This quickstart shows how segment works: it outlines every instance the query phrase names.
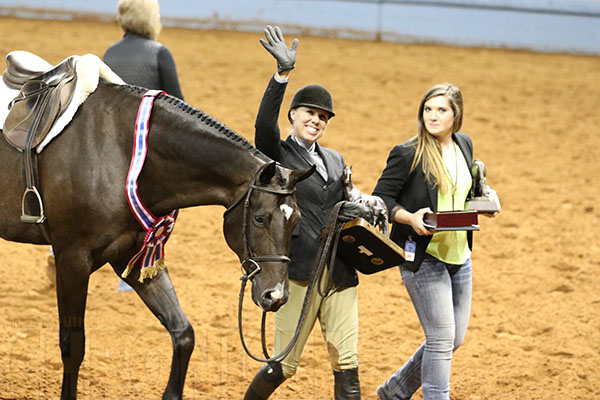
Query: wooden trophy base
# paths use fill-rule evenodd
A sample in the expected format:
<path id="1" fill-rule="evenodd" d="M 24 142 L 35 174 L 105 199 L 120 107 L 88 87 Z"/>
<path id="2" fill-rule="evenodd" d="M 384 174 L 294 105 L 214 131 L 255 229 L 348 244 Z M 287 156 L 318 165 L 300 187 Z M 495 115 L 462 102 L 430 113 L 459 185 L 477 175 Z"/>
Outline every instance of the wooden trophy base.
<path id="1" fill-rule="evenodd" d="M 437 231 L 448 231 L 471 230 L 479 230 L 480 228 L 478 224 L 478 211 L 468 211 L 444 211 L 433 213 L 428 213 L 424 215 L 424 225 L 429 229 Z"/>

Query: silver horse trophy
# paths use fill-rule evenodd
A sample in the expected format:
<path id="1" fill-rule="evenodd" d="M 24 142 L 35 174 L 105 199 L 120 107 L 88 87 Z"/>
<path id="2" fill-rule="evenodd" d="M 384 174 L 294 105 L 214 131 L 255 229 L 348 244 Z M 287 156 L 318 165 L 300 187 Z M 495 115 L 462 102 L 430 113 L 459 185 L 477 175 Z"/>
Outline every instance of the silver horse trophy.
<path id="1" fill-rule="evenodd" d="M 475 210 L 481 213 L 494 213 L 499 211 L 497 203 L 489 198 L 492 190 L 486 182 L 487 170 L 484 163 L 479 160 L 475 160 L 472 165 L 471 169 L 472 181 L 472 185 L 470 193 L 467 199 L 467 210 Z"/>

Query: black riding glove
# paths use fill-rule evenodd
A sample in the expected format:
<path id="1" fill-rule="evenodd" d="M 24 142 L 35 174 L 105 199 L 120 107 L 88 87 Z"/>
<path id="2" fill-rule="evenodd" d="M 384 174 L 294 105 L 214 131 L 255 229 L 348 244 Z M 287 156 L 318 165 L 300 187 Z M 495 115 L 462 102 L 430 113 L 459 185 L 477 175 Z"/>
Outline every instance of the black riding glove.
<path id="1" fill-rule="evenodd" d="M 296 55 L 298 43 L 298 39 L 294 39 L 291 49 L 287 47 L 281 30 L 278 26 L 273 27 L 268 26 L 263 30 L 268 41 L 268 42 L 263 39 L 259 39 L 261 43 L 269 53 L 271 53 L 277 61 L 278 73 L 294 69 L 295 67 Z"/>
<path id="2" fill-rule="evenodd" d="M 338 214 L 337 220 L 340 222 L 347 222 L 352 220 L 356 218 L 362 218 L 366 220 L 372 224 L 374 219 L 373 213 L 370 208 L 362 204 L 355 202 L 345 201 L 342 205 Z"/>

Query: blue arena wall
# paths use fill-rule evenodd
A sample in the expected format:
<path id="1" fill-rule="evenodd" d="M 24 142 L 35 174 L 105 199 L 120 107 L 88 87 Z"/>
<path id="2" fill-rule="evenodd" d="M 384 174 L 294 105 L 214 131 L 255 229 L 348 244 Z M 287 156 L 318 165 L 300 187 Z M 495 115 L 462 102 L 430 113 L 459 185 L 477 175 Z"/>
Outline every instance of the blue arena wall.
<path id="1" fill-rule="evenodd" d="M 600 55 L 600 0 L 440 0 L 436 1 L 370 0 L 230 0 L 212 1 L 162 0 L 161 5 L 162 25 L 206 29 L 261 31 L 266 24 L 277 24 L 285 27 L 286 32 L 359 39 L 410 42 L 423 42 L 470 46 L 519 48 L 540 51 Z M 114 20 L 117 0 L 98 0 L 87 2 L 76 0 L 0 0 L 0 15 L 34 18 L 70 19 L 85 15 L 104 20 Z"/>

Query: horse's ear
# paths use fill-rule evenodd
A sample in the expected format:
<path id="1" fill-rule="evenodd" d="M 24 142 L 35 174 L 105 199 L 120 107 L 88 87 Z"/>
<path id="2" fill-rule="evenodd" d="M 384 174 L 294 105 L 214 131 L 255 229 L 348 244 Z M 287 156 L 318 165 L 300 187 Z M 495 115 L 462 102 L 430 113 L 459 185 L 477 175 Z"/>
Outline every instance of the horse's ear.
<path id="1" fill-rule="evenodd" d="M 269 164 L 262 170 L 260 175 L 258 179 L 259 183 L 264 184 L 268 184 L 275 175 L 276 171 L 276 162 L 272 162 Z"/>
<path id="2" fill-rule="evenodd" d="M 294 184 L 299 182 L 307 178 L 313 174 L 316 169 L 316 165 L 312 165 L 311 168 L 304 170 L 295 170 L 291 171 L 290 175 L 290 179 Z"/>

